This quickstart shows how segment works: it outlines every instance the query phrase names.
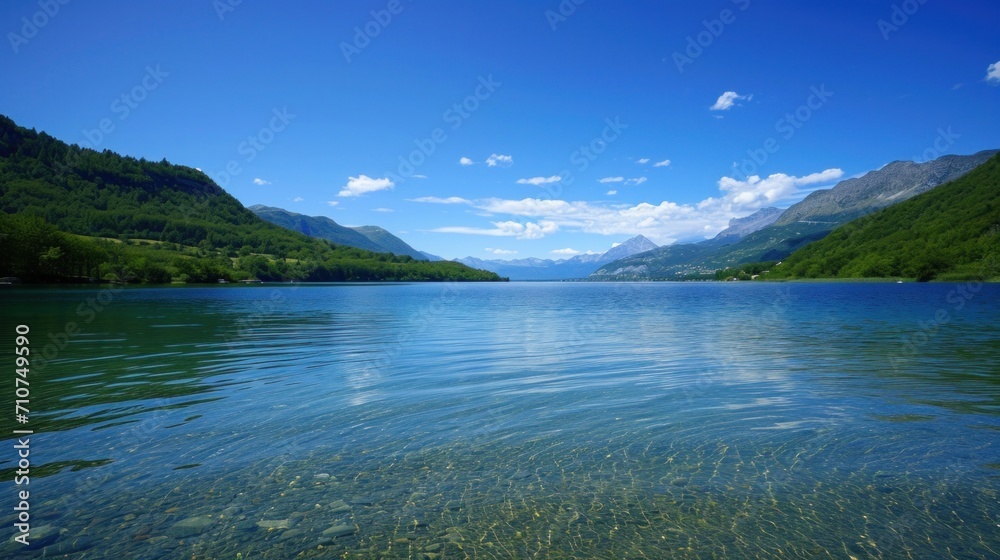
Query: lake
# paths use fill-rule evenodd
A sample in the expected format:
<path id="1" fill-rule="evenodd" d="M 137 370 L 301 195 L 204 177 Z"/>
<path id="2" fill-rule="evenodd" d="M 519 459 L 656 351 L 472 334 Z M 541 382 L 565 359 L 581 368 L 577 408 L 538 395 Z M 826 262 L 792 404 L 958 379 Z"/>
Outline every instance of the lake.
<path id="1" fill-rule="evenodd" d="M 15 558 L 75 552 L 72 558 L 406 558 L 659 558 L 663 557 L 1000 558 L 1000 285 L 852 283 L 512 283 L 508 284 L 276 285 L 167 288 L 3 289 L 2 345 L 12 365 L 16 324 L 31 327 L 30 421 L 14 423 L 14 367 L 5 373 L 2 515 L 5 541 L 14 535 L 16 491 L 29 488 L 33 550 L 7 542 L 1 552 Z M 16 429 L 30 428 L 30 487 L 14 485 Z"/>

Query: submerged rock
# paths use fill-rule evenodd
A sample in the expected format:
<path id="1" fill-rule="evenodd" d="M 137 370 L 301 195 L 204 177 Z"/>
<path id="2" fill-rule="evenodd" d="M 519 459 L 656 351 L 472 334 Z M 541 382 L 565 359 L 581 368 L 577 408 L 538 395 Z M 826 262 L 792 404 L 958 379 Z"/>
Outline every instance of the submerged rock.
<path id="1" fill-rule="evenodd" d="M 183 520 L 176 523 L 166 530 L 166 534 L 171 537 L 179 539 L 197 535 L 205 532 L 211 526 L 215 523 L 214 519 L 204 516 L 195 516 Z"/>
<path id="2" fill-rule="evenodd" d="M 339 513 L 343 513 L 351 511 L 352 507 L 342 500 L 337 500 L 330 504 L 330 513 L 336 514 Z"/>
<path id="3" fill-rule="evenodd" d="M 28 535 L 28 543 L 27 547 L 20 542 L 14 540 L 17 535 L 9 540 L 7 544 L 7 548 L 14 548 L 22 550 L 36 550 L 50 545 L 56 542 L 65 530 L 53 525 L 45 525 L 40 527 L 31 529 Z"/>
<path id="4" fill-rule="evenodd" d="M 93 540 L 87 537 L 77 537 L 75 538 L 64 538 L 46 547 L 42 550 L 43 556 L 52 556 L 70 554 L 92 548 L 95 544 Z"/>
<path id="5" fill-rule="evenodd" d="M 353 534 L 358 531 L 354 525 L 342 524 L 330 527 L 322 532 L 322 536 L 336 538 Z"/>

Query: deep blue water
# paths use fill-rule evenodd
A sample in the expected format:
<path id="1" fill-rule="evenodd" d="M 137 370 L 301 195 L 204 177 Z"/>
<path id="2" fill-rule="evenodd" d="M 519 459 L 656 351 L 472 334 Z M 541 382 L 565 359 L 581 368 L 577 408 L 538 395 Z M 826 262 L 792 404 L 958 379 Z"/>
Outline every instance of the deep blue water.
<path id="1" fill-rule="evenodd" d="M 73 558 L 285 558 L 432 558 L 847 557 L 1000 558 L 1000 286 L 975 284 L 804 283 L 666 284 L 513 283 L 284 286 L 128 289 L 103 295 L 92 289 L 18 289 L 1 292 L 3 345 L 13 360 L 14 324 L 28 324 L 35 361 L 31 377 L 32 526 L 49 532 L 47 553 L 74 552 Z M 8 470 L 0 500 L 4 540 L 13 535 L 14 484 Z M 5 414 L 0 470 L 15 467 L 12 414 Z M 43 552 L 9 545 L 3 551 L 34 558 Z M 71 320 L 80 332 L 63 337 Z"/>

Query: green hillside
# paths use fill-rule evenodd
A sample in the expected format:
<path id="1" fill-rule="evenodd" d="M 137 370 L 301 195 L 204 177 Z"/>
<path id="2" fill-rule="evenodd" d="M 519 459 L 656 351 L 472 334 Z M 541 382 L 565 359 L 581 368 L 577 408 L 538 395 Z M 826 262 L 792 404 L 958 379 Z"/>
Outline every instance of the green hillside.
<path id="1" fill-rule="evenodd" d="M 1000 154 L 960 178 L 888 208 L 851 222 L 835 230 L 826 237 L 795 252 L 779 266 L 771 268 L 767 278 L 914 278 L 920 280 L 954 280 L 980 278 L 1000 278 Z"/>
<path id="2" fill-rule="evenodd" d="M 64 143 L 48 135 L 20 127 L 7 117 L 0 116 L 0 276 L 15 276 L 27 282 L 106 280 L 159 283 L 173 280 L 203 282 L 246 279 L 331 281 L 350 280 L 498 280 L 497 275 L 452 263 L 423 263 L 410 257 L 376 253 L 331 244 L 270 224 L 253 214 L 201 172 L 188 167 L 124 157 L 107 150 L 99 152 Z"/>
<path id="3" fill-rule="evenodd" d="M 389 252 L 399 255 L 408 255 L 419 260 L 426 260 L 425 256 L 402 240 L 388 231 L 378 226 L 365 225 L 352 228 L 359 233 Z"/>

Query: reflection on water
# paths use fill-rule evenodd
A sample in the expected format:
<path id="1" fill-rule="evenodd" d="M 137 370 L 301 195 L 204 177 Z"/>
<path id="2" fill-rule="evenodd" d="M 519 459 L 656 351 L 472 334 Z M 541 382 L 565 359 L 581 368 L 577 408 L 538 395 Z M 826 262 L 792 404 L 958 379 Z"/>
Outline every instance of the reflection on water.
<path id="1" fill-rule="evenodd" d="M 4 333 L 20 322 L 31 325 L 33 346 L 77 320 L 81 328 L 32 377 L 32 508 L 37 550 L 6 544 L 2 552 L 19 557 L 73 553 L 73 558 L 327 558 L 914 557 L 990 558 L 999 556 L 1000 340 L 998 286 L 986 286 L 957 310 L 948 302 L 948 285 L 842 284 L 514 284 L 499 285 L 270 286 L 124 290 L 88 324 L 75 314 L 89 290 L 17 290 L 2 292 Z M 4 509 L 13 495 L 13 453 L 0 455 L 5 474 Z M 949 313 L 948 324 L 929 324 L 941 308 Z"/>

